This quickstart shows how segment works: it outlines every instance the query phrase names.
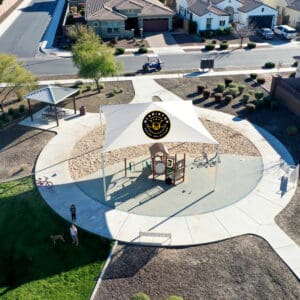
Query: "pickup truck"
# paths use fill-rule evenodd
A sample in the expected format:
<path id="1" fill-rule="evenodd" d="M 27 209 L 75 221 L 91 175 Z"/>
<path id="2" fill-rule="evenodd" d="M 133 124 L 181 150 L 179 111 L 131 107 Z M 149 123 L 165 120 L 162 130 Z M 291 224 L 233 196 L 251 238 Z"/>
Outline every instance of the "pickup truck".
<path id="1" fill-rule="evenodd" d="M 288 39 L 290 40 L 296 37 L 297 35 L 296 29 L 293 28 L 289 26 L 285 25 L 278 25 L 280 26 L 275 26 L 273 29 L 275 33 L 275 34 L 279 35 L 282 39 Z"/>

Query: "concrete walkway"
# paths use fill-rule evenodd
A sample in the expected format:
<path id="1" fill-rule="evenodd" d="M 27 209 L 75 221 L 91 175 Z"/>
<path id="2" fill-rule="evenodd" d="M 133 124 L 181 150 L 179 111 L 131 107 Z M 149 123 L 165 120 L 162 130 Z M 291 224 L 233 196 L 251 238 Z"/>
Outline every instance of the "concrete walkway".
<path id="1" fill-rule="evenodd" d="M 77 206 L 78 220 L 76 224 L 84 229 L 108 238 L 131 243 L 154 244 L 174 246 L 192 245 L 211 242 L 225 239 L 243 234 L 256 234 L 265 238 L 296 275 L 300 279 L 300 247 L 291 239 L 276 225 L 274 218 L 289 202 L 295 191 L 298 174 L 293 173 L 294 161 L 285 147 L 273 136 L 261 128 L 254 125 L 245 120 L 241 120 L 230 115 L 215 111 L 197 108 L 197 112 L 201 117 L 227 126 L 245 135 L 260 151 L 262 158 L 264 171 L 262 178 L 253 191 L 241 200 L 227 207 L 208 213 L 196 215 L 160 217 L 154 216 L 144 216 L 110 208 L 92 199 L 78 188 L 70 176 L 68 169 L 68 161 L 71 157 L 71 152 L 77 141 L 81 139 L 87 132 L 99 125 L 99 114 L 89 114 L 83 117 L 71 117 L 62 123 L 59 129 L 51 128 L 58 133 L 45 147 L 41 153 L 36 164 L 36 177 L 47 176 L 54 183 L 54 187 L 50 189 L 39 187 L 41 195 L 54 210 L 65 219 L 71 221 L 69 209 L 72 202 Z M 178 99 L 174 94 L 165 90 L 156 83 L 152 83 L 153 90 L 149 88 L 150 81 L 141 81 L 133 83 L 136 90 L 135 102 L 139 102 L 139 97 L 146 98 L 150 100 L 151 92 L 165 101 Z M 286 191 L 282 191 L 282 179 L 285 175 L 288 179 Z M 28 120 L 24 120 L 21 124 L 36 126 Z M 49 129 L 54 125 L 49 124 Z"/>

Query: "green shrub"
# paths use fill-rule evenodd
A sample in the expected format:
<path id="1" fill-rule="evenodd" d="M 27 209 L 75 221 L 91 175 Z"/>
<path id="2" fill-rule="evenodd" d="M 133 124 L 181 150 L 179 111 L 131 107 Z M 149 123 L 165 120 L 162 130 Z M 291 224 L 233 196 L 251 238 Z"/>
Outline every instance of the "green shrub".
<path id="1" fill-rule="evenodd" d="M 22 101 L 23 99 L 23 92 L 20 90 L 18 90 L 15 92 L 17 97 L 18 101 Z"/>
<path id="2" fill-rule="evenodd" d="M 230 88 L 237 88 L 237 84 L 235 83 L 231 83 L 227 86 Z"/>
<path id="3" fill-rule="evenodd" d="M 184 300 L 184 298 L 180 296 L 173 295 L 171 296 L 170 296 L 166 299 L 169 300 Z"/>
<path id="4" fill-rule="evenodd" d="M 221 83 L 218 83 L 217 86 L 216 90 L 219 92 L 223 92 L 225 89 L 225 84 Z"/>
<path id="5" fill-rule="evenodd" d="M 204 89 L 203 92 L 203 96 L 206 100 L 207 99 L 210 97 L 211 91 L 208 89 Z"/>
<path id="6" fill-rule="evenodd" d="M 99 86 L 100 90 L 104 89 L 104 87 L 105 87 L 103 83 L 100 83 Z"/>
<path id="7" fill-rule="evenodd" d="M 266 62 L 264 66 L 264 68 L 269 69 L 271 69 L 275 67 L 275 63 L 271 62 Z"/>
<path id="8" fill-rule="evenodd" d="M 80 84 L 76 87 L 78 88 L 78 93 L 81 94 L 82 94 L 85 89 L 85 88 L 84 84 Z"/>
<path id="9" fill-rule="evenodd" d="M 250 97 L 251 96 L 247 93 L 245 93 L 244 95 L 243 93 L 242 100 L 245 104 L 246 103 L 249 101 Z"/>
<path id="10" fill-rule="evenodd" d="M 258 78 L 257 79 L 257 83 L 262 84 L 264 84 L 266 80 L 264 79 L 266 78 L 262 78 L 260 77 Z"/>
<path id="11" fill-rule="evenodd" d="M 225 77 L 224 80 L 225 86 L 228 87 L 230 83 L 234 82 L 232 81 L 234 80 L 230 77 Z"/>
<path id="12" fill-rule="evenodd" d="M 244 91 L 245 91 L 246 87 L 245 85 L 238 85 L 238 90 L 241 95 Z"/>
<path id="13" fill-rule="evenodd" d="M 263 92 L 259 91 L 257 92 L 255 92 L 255 96 L 256 100 L 259 100 L 263 98 L 264 94 Z"/>
<path id="14" fill-rule="evenodd" d="M 207 44 L 209 45 L 205 45 L 205 49 L 206 51 L 210 51 L 215 49 L 215 44 Z"/>
<path id="15" fill-rule="evenodd" d="M 224 99 L 226 103 L 230 103 L 233 99 L 233 96 L 231 95 L 226 95 Z"/>
<path id="16" fill-rule="evenodd" d="M 86 84 L 86 89 L 87 91 L 91 91 L 93 88 L 93 84 L 88 84 L 87 86 Z"/>
<path id="17" fill-rule="evenodd" d="M 8 123 L 12 121 L 13 120 L 13 116 L 8 114 L 3 114 L 3 118 L 2 119 L 4 123 Z"/>
<path id="18" fill-rule="evenodd" d="M 259 100 L 255 101 L 256 108 L 261 108 L 265 106 L 265 102 L 262 98 L 262 100 Z"/>
<path id="19" fill-rule="evenodd" d="M 236 88 L 229 88 L 229 96 L 230 94 L 233 98 L 237 97 L 238 93 L 238 89 Z"/>
<path id="20" fill-rule="evenodd" d="M 227 42 L 222 42 L 219 46 L 220 50 L 224 50 L 228 49 L 229 45 Z"/>
<path id="21" fill-rule="evenodd" d="M 25 105 L 21 104 L 21 106 L 20 104 L 18 109 L 20 113 L 24 113 L 26 110 L 26 109 Z"/>
<path id="22" fill-rule="evenodd" d="M 279 105 L 277 100 L 272 100 L 270 104 L 270 109 L 273 111 L 278 109 Z"/>
<path id="23" fill-rule="evenodd" d="M 197 87 L 197 91 L 199 95 L 201 95 L 206 87 L 207 86 L 202 85 L 198 85 Z"/>
<path id="24" fill-rule="evenodd" d="M 258 74 L 256 73 L 251 73 L 250 76 L 251 79 L 255 80 L 257 78 Z"/>
<path id="25" fill-rule="evenodd" d="M 252 49 L 256 48 L 256 43 L 254 42 L 248 42 L 247 47 L 248 49 Z"/>
<path id="26" fill-rule="evenodd" d="M 221 93 L 216 93 L 215 95 L 214 93 L 214 98 L 216 102 L 220 102 L 222 100 L 223 96 L 223 94 Z"/>
<path id="27" fill-rule="evenodd" d="M 254 93 L 254 91 L 253 90 L 249 90 L 248 93 L 249 95 L 253 95 Z"/>
<path id="28" fill-rule="evenodd" d="M 212 43 L 213 44 L 217 44 L 217 41 L 216 40 L 212 40 L 211 44 Z"/>
<path id="29" fill-rule="evenodd" d="M 138 49 L 138 53 L 143 54 L 148 52 L 148 49 L 145 47 L 141 47 Z"/>
<path id="30" fill-rule="evenodd" d="M 8 114 L 11 115 L 11 116 L 15 114 L 15 110 L 13 108 L 9 108 L 8 110 Z"/>
<path id="31" fill-rule="evenodd" d="M 251 113 L 255 111 L 256 107 L 257 106 L 253 103 L 247 103 L 245 106 L 248 113 Z"/>
<path id="32" fill-rule="evenodd" d="M 191 34 L 195 34 L 197 31 L 197 22 L 190 20 L 189 19 L 188 28 L 188 32 Z"/>
<path id="33" fill-rule="evenodd" d="M 298 130 L 296 126 L 291 126 L 287 127 L 286 131 L 289 136 L 293 136 L 298 134 Z"/>
<path id="34" fill-rule="evenodd" d="M 115 55 L 121 55 L 125 53 L 125 49 L 123 48 L 119 48 L 119 47 L 115 49 Z"/>
<path id="35" fill-rule="evenodd" d="M 147 294 L 140 292 L 138 293 L 137 293 L 131 296 L 130 300 L 150 300 L 150 298 Z"/>

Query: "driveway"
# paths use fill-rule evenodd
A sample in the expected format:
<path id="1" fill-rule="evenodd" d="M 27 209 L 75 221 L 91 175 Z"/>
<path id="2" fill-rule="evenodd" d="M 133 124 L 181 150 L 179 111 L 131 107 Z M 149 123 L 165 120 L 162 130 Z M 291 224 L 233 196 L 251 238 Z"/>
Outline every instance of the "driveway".
<path id="1" fill-rule="evenodd" d="M 27 7 L 23 8 L 21 14 L 16 20 L 6 31 L 0 38 L 0 52 L 10 53 L 24 58 L 33 57 L 37 54 L 40 42 L 49 23 L 51 19 L 56 6 L 56 0 L 34 0 Z"/>

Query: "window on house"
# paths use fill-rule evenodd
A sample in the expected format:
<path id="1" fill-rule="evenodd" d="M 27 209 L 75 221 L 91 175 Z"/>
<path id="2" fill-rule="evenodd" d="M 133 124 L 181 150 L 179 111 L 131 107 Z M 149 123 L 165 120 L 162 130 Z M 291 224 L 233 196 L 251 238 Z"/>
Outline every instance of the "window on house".
<path id="1" fill-rule="evenodd" d="M 191 22 L 193 19 L 193 15 L 194 14 L 190 13 L 190 18 Z"/>
<path id="2" fill-rule="evenodd" d="M 110 33 L 112 33 L 113 29 L 111 28 L 107 28 L 107 32 Z"/>
<path id="3" fill-rule="evenodd" d="M 223 27 L 224 25 L 225 27 L 225 20 L 221 20 L 219 23 L 219 26 Z"/>
<path id="4" fill-rule="evenodd" d="M 119 32 L 119 28 L 114 28 L 113 31 L 114 29 L 114 33 L 115 33 Z"/>
<path id="5" fill-rule="evenodd" d="M 261 12 L 264 12 L 264 6 L 261 10 Z"/>
<path id="6" fill-rule="evenodd" d="M 211 29 L 212 19 L 213 18 L 207 18 L 206 21 L 206 29 L 209 30 Z"/>
<path id="7" fill-rule="evenodd" d="M 93 25 L 94 27 L 98 27 L 98 23 L 96 22 L 94 22 Z"/>

